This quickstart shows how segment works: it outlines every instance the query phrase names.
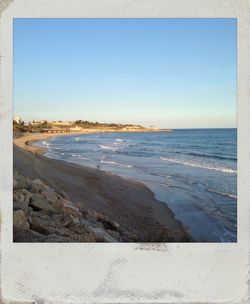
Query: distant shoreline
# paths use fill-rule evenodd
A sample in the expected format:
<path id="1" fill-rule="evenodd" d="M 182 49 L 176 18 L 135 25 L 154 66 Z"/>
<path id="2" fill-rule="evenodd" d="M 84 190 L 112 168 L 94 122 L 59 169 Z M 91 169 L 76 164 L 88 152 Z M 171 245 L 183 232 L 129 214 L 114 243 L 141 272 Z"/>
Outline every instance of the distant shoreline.
<path id="1" fill-rule="evenodd" d="M 173 130 L 165 129 L 167 130 L 153 129 L 138 129 L 127 131 L 129 130 L 122 130 L 96 129 L 87 129 L 85 130 L 80 132 L 76 132 L 54 133 L 27 133 L 20 137 L 16 138 L 14 138 L 13 143 L 17 145 L 19 147 L 27 151 L 37 154 L 43 154 L 47 151 L 47 147 L 37 147 L 32 145 L 33 143 L 38 141 L 47 140 L 48 138 L 55 137 L 71 135 L 91 134 L 106 133 L 148 133 L 167 132 L 171 132 L 175 130 Z"/>

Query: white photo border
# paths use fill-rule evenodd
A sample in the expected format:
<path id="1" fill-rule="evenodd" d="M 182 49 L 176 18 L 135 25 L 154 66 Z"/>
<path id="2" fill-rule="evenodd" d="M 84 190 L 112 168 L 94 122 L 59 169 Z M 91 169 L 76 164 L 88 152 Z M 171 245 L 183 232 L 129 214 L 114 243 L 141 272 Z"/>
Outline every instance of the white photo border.
<path id="1" fill-rule="evenodd" d="M 1 249 L 1 303 L 152 303 L 249 303 L 250 276 L 249 271 L 250 217 L 250 96 L 250 2 L 245 0 L 114 0 L 2 0 L 0 7 L 1 12 L 0 27 L 0 126 L 1 133 L 0 156 Z M 237 38 L 237 118 L 238 140 L 238 239 L 237 243 L 189 243 L 135 244 L 45 243 L 12 243 L 12 182 L 13 154 L 12 150 L 13 68 L 13 18 L 237 18 Z"/>

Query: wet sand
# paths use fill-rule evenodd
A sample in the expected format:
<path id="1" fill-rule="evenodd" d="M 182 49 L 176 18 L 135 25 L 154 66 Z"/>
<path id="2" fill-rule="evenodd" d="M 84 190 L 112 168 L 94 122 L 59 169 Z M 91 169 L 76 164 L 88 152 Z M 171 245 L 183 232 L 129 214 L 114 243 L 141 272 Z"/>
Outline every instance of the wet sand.
<path id="1" fill-rule="evenodd" d="M 72 202 L 81 208 L 90 208 L 103 213 L 119 223 L 130 233 L 139 235 L 141 239 L 148 239 L 148 241 L 154 241 L 154 235 L 159 234 L 162 227 L 166 228 L 172 237 L 173 242 L 193 241 L 187 234 L 181 222 L 174 218 L 174 213 L 170 210 L 166 204 L 156 200 L 153 192 L 146 187 L 143 183 L 123 178 L 113 174 L 98 170 L 59 160 L 50 159 L 41 154 L 45 151 L 41 148 L 31 146 L 31 143 L 36 140 L 42 140 L 52 136 L 58 136 L 54 134 L 33 134 L 28 136 L 19 138 L 14 140 L 14 151 L 13 155 L 14 169 L 19 171 L 22 175 L 34 178 L 39 178 L 46 183 L 50 185 L 55 189 L 65 191 Z"/>

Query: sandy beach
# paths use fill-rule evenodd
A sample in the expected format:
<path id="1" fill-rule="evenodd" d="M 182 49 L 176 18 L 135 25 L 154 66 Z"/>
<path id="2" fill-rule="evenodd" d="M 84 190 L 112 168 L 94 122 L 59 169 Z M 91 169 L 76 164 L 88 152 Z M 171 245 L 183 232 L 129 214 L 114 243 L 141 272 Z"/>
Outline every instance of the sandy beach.
<path id="1" fill-rule="evenodd" d="M 90 208 L 106 215 L 113 220 L 119 222 L 122 227 L 130 233 L 139 235 L 139 239 L 144 240 L 154 241 L 154 235 L 157 235 L 158 228 L 164 226 L 173 237 L 173 242 L 193 241 L 187 234 L 181 222 L 175 219 L 173 212 L 169 209 L 167 205 L 155 199 L 154 193 L 147 188 L 143 183 L 132 180 L 125 179 L 113 174 L 98 170 L 58 160 L 48 158 L 43 155 L 44 149 L 32 146 L 32 142 L 50 137 L 66 135 L 67 134 L 29 134 L 31 135 L 21 137 L 14 140 L 14 151 L 13 155 L 14 169 L 25 176 L 32 178 L 38 178 L 50 185 L 55 189 L 65 192 L 73 203 L 80 208 Z"/>

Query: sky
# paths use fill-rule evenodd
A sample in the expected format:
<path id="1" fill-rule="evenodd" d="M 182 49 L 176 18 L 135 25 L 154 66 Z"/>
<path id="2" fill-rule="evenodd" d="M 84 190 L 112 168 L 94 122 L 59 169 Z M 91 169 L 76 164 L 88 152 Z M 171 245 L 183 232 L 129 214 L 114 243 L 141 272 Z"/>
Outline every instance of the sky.
<path id="1" fill-rule="evenodd" d="M 236 36 L 237 26 L 236 19 L 25 19 L 15 18 L 14 23 L 14 116 L 19 116 L 25 121 L 36 119 L 59 120 L 83 120 L 120 123 L 134 123 L 146 126 L 153 125 L 160 128 L 225 128 L 236 127 Z"/>

